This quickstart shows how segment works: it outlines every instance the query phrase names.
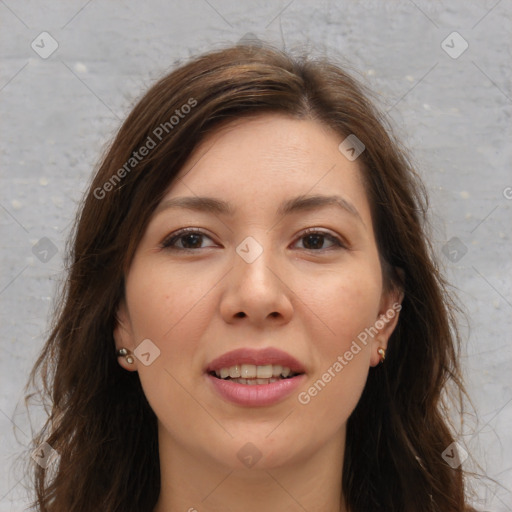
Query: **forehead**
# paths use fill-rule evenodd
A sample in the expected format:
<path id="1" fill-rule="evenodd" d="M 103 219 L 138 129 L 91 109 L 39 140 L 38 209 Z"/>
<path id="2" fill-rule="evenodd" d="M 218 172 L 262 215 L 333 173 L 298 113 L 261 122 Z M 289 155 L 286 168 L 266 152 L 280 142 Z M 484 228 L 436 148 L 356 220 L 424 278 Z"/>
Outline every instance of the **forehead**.
<path id="1" fill-rule="evenodd" d="M 263 207 L 280 204 L 288 197 L 301 195 L 338 194 L 355 204 L 362 215 L 369 210 L 360 167 L 357 161 L 349 161 L 337 148 L 345 137 L 316 120 L 295 119 L 281 114 L 263 114 L 226 123 L 208 135 L 192 153 L 167 191 L 164 200 L 185 195 L 212 196 L 224 199 L 238 208 L 259 206 Z"/>

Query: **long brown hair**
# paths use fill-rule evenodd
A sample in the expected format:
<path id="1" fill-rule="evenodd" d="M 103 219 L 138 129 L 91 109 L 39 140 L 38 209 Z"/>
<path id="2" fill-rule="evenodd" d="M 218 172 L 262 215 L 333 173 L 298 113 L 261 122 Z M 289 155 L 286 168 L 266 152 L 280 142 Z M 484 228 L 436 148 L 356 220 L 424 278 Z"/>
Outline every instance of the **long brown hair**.
<path id="1" fill-rule="evenodd" d="M 34 463 L 35 507 L 42 512 L 152 512 L 159 494 L 160 476 L 156 418 L 145 397 L 137 373 L 124 371 L 117 362 L 113 338 L 116 309 L 123 296 L 123 278 L 153 210 L 194 148 L 222 122 L 275 111 L 299 119 L 317 119 L 337 131 L 342 139 L 353 133 L 367 147 L 358 160 L 362 165 L 386 286 L 403 288 L 404 296 L 399 322 L 390 339 L 385 364 L 371 369 L 362 397 L 348 421 L 342 488 L 350 512 L 460 512 L 466 509 L 462 467 L 453 469 L 442 458 L 443 451 L 455 440 L 445 409 L 444 394 L 449 384 L 462 405 L 463 389 L 458 359 L 460 342 L 456 327 L 454 307 L 433 256 L 426 229 L 428 199 L 423 186 L 385 118 L 375 108 L 363 86 L 332 61 L 307 57 L 296 58 L 268 46 L 237 45 L 199 56 L 159 80 L 134 107 L 106 153 L 84 199 L 72 234 L 67 263 L 69 271 L 50 335 L 30 375 L 28 386 L 41 376 L 43 396 L 51 401 L 51 415 L 33 441 L 32 450 L 45 441 L 59 454 L 54 464 L 46 469 Z"/>

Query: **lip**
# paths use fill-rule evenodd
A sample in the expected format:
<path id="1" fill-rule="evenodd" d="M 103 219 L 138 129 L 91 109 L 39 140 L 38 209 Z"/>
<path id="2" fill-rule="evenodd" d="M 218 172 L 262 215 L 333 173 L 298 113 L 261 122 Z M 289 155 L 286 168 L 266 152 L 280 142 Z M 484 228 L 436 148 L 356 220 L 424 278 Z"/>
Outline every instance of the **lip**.
<path id="1" fill-rule="evenodd" d="M 239 364 L 266 365 L 279 365 L 290 368 L 293 373 L 305 373 L 304 366 L 296 359 L 284 351 L 270 347 L 262 349 L 243 348 L 234 350 L 226 353 L 215 359 L 208 364 L 205 371 L 207 373 L 229 367 Z"/>
<path id="2" fill-rule="evenodd" d="M 240 384 L 229 380 L 220 379 L 210 374 L 206 374 L 205 376 L 218 394 L 226 400 L 237 405 L 249 407 L 260 407 L 272 405 L 283 400 L 293 393 L 301 384 L 306 378 L 305 374 L 298 375 L 272 383 L 255 385 Z"/>

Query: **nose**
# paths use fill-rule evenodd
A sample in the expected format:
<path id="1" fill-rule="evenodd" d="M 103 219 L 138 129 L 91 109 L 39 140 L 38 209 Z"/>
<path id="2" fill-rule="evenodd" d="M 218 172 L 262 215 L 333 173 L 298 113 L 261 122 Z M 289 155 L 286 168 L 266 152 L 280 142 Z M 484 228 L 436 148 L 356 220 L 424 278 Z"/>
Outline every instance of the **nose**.
<path id="1" fill-rule="evenodd" d="M 263 328 L 269 321 L 274 325 L 287 323 L 292 316 L 293 308 L 290 298 L 293 293 L 283 265 L 278 265 L 278 259 L 272 250 L 260 242 L 253 241 L 248 245 L 240 244 L 233 258 L 233 267 L 226 277 L 226 285 L 220 306 L 220 312 L 226 322 L 233 323 L 244 321 Z M 243 253 L 248 247 L 253 251 L 262 252 L 253 261 L 250 252 Z"/>

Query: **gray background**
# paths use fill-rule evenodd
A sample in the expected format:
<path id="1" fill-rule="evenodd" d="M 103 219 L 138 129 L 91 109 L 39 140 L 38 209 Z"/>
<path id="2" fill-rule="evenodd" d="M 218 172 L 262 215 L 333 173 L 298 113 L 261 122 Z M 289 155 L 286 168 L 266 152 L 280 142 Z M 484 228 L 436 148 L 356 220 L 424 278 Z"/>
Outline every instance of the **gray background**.
<path id="1" fill-rule="evenodd" d="M 12 464 L 33 433 L 24 409 L 22 388 L 47 333 L 52 301 L 64 273 L 62 258 L 75 210 L 103 150 L 138 97 L 156 79 L 189 56 L 239 40 L 250 32 L 285 49 L 313 49 L 315 53 L 341 58 L 378 94 L 380 107 L 387 111 L 400 137 L 411 150 L 430 193 L 434 248 L 467 313 L 460 323 L 464 342 L 463 366 L 477 415 L 469 410 L 459 439 L 482 469 L 478 470 L 466 460 L 463 465 L 496 480 L 474 479 L 475 503 L 481 510 L 512 511 L 512 425 L 511 340 L 512 284 L 511 209 L 512 205 L 511 138 L 511 3 L 504 0 L 469 2 L 374 1 L 368 2 L 287 0 L 273 1 L 193 0 L 188 2 L 75 0 L 47 2 L 0 0 L 0 32 L 1 172 L 0 201 L 1 251 L 0 298 L 1 303 L 0 430 L 2 434 L 0 476 L 0 512 L 22 511 L 26 502 L 20 471 Z M 41 54 L 52 49 L 46 30 L 59 46 L 53 54 L 43 59 L 31 46 L 32 40 Z M 37 410 L 32 416 L 33 428 L 39 428 Z"/>

